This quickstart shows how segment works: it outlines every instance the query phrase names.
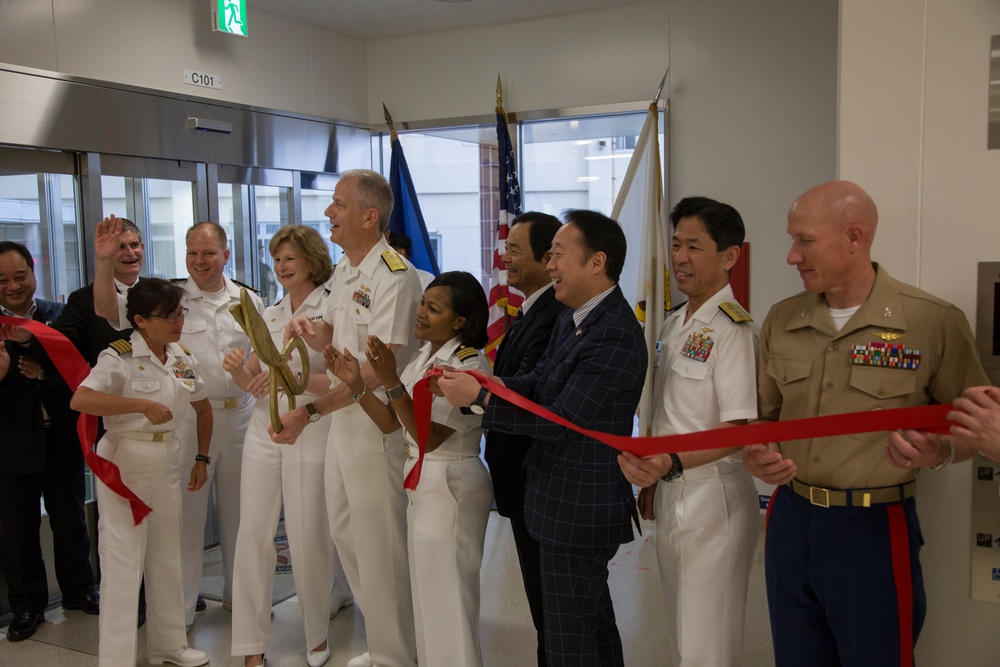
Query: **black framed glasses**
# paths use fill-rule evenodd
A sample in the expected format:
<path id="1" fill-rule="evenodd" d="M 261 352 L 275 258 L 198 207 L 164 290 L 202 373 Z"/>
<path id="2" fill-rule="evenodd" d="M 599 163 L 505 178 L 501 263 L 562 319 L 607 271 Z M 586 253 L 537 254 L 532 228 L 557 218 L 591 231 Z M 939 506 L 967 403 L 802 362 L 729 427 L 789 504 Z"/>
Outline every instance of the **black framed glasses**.
<path id="1" fill-rule="evenodd" d="M 168 315 L 147 315 L 148 318 L 153 318 L 164 319 L 170 324 L 175 324 L 188 315 L 189 309 L 183 306 L 179 311 L 176 311 Z"/>

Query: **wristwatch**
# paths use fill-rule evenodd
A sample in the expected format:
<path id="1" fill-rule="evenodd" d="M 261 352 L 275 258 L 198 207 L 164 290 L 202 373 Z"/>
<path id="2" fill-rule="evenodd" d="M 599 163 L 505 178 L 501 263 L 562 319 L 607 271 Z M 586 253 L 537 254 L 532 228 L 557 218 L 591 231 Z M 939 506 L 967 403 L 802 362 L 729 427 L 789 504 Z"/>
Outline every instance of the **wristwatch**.
<path id="1" fill-rule="evenodd" d="M 468 415 L 481 415 L 485 413 L 485 403 L 489 393 L 485 387 L 481 387 L 480 391 L 475 400 L 469 407 L 460 408 L 460 413 Z"/>
<path id="2" fill-rule="evenodd" d="M 386 390 L 386 395 L 390 401 L 394 401 L 402 397 L 406 392 L 405 386 L 401 384 Z"/>
<path id="3" fill-rule="evenodd" d="M 670 453 L 668 454 L 671 459 L 672 465 L 670 470 L 666 474 L 661 477 L 662 481 L 671 482 L 681 477 L 683 473 L 683 466 L 680 457 L 675 453 Z"/>
<path id="4" fill-rule="evenodd" d="M 320 420 L 322 416 L 313 403 L 311 402 L 305 405 L 308 415 L 308 423 L 314 423 Z"/>
<path id="5" fill-rule="evenodd" d="M 207 455 L 198 454 L 194 457 L 196 462 L 203 462 L 207 465 L 210 465 L 212 459 Z"/>

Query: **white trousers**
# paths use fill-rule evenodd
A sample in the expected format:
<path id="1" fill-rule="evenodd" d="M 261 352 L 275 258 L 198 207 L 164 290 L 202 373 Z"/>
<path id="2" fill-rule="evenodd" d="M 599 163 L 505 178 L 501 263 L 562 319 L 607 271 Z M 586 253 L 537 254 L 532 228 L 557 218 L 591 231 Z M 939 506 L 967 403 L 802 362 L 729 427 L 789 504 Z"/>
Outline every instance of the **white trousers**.
<path id="1" fill-rule="evenodd" d="M 99 667 L 134 667 L 136 663 L 137 628 L 137 609 L 140 583 L 144 574 L 148 604 L 146 629 L 147 647 L 152 650 L 175 650 L 187 644 L 181 588 L 180 550 L 180 487 L 177 464 L 178 443 L 176 439 L 163 443 L 130 441 L 107 432 L 98 445 L 97 454 L 117 464 L 124 483 L 153 510 L 137 527 L 128 502 L 97 479 L 99 547 L 101 570 L 101 613 L 99 619 Z"/>
<path id="2" fill-rule="evenodd" d="M 358 405 L 351 405 L 333 413 L 327 450 L 325 484 L 330 531 L 357 602 L 364 616 L 368 649 L 373 664 L 383 667 L 413 667 L 416 663 L 416 643 L 406 543 L 406 498 L 403 488 L 403 466 L 405 457 L 401 429 L 385 437 Z"/>
<path id="3" fill-rule="evenodd" d="M 319 431 L 329 424 L 329 417 L 322 419 L 315 434 L 306 433 L 292 446 L 271 443 L 266 431 L 269 420 L 268 406 L 264 403 L 254 412 L 243 453 L 243 491 L 241 495 L 241 523 L 238 537 L 234 576 L 232 655 L 239 656 L 266 653 L 271 637 L 271 606 L 276 558 L 274 538 L 282 506 L 296 592 L 304 622 L 306 651 L 313 649 L 327 640 L 331 602 L 331 584 L 339 573 L 338 597 L 351 595 L 330 538 L 324 494 L 325 431 Z"/>
<path id="4" fill-rule="evenodd" d="M 457 460 L 425 459 L 418 488 L 409 492 L 408 537 L 410 572 L 417 636 L 418 661 L 420 665 L 447 665 L 453 667 L 479 667 L 482 663 L 480 636 L 480 576 L 486 531 L 493 492 L 491 477 L 480 459 L 470 457 Z M 406 466 L 407 473 L 416 461 L 409 461 Z"/>
<path id="5" fill-rule="evenodd" d="M 232 602 L 232 585 L 235 550 L 240 517 L 241 462 L 244 438 L 254 403 L 250 397 L 245 397 L 237 407 L 228 409 L 213 404 L 213 431 L 209 454 L 211 462 L 207 467 L 207 482 L 196 492 L 183 494 L 181 510 L 181 560 L 186 624 L 192 624 L 202 580 L 206 537 L 205 532 L 211 488 L 214 482 L 218 513 L 218 523 L 223 575 L 223 602 Z M 185 485 L 198 450 L 194 410 L 187 410 L 177 433 L 180 442 L 179 467 Z"/>
<path id="6" fill-rule="evenodd" d="M 740 463 L 719 462 L 684 472 L 682 480 L 658 483 L 655 501 L 657 532 L 657 556 L 666 611 L 667 631 L 673 655 L 673 664 L 678 667 L 738 667 L 742 663 L 744 620 L 749 576 L 758 537 L 759 508 L 757 492 L 751 477 Z"/>

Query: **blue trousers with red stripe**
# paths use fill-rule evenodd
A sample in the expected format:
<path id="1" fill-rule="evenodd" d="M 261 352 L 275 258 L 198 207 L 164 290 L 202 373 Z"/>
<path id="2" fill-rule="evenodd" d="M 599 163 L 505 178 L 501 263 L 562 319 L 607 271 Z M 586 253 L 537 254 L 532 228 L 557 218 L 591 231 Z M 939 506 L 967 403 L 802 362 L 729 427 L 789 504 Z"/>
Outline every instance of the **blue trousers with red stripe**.
<path id="1" fill-rule="evenodd" d="M 914 646 L 925 617 L 927 607 L 918 552 L 923 543 L 913 497 L 901 503 L 864 508 L 818 507 L 784 487 L 778 487 L 769 506 L 765 550 L 765 575 L 776 667 L 822 666 L 837 667 L 912 667 Z"/>

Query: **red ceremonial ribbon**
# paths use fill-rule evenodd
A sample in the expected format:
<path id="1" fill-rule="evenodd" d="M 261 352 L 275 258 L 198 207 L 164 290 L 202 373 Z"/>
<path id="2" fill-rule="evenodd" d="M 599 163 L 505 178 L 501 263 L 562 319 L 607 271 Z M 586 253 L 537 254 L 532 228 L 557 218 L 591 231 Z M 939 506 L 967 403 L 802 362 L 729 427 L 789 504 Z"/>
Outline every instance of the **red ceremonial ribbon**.
<path id="1" fill-rule="evenodd" d="M 76 391 L 80 384 L 90 373 L 90 367 L 76 348 L 63 334 L 40 322 L 29 319 L 0 316 L 0 324 L 8 324 L 29 330 L 45 350 L 63 379 L 72 391 Z M 128 501 L 135 521 L 135 525 L 139 525 L 152 510 L 124 484 L 119 469 L 114 463 L 98 456 L 93 448 L 97 433 L 97 417 L 81 413 L 77 423 L 77 431 L 85 460 L 88 466 L 103 483 L 120 496 Z"/>
<path id="2" fill-rule="evenodd" d="M 637 437 L 614 435 L 580 427 L 475 371 L 463 371 L 476 378 L 480 385 L 495 395 L 533 414 L 599 441 L 621 451 L 627 451 L 637 456 L 745 446 L 755 444 L 893 430 L 904 428 L 936 433 L 948 433 L 950 428 L 946 416 L 952 405 L 944 404 L 868 411 L 748 425 L 731 428 L 720 428 L 691 433 L 648 437 Z M 406 489 L 415 489 L 419 480 L 430 423 L 430 408 L 433 397 L 428 386 L 429 378 L 442 373 L 430 372 L 414 386 L 413 399 L 418 436 L 419 458 L 403 483 Z"/>

